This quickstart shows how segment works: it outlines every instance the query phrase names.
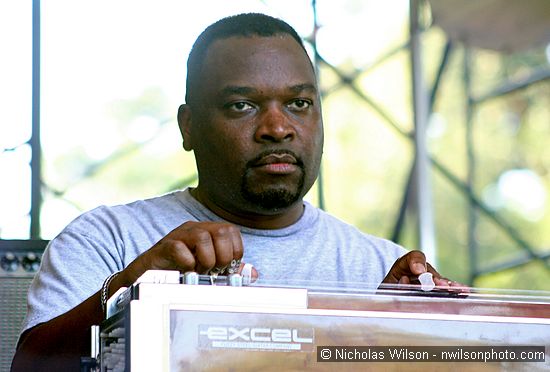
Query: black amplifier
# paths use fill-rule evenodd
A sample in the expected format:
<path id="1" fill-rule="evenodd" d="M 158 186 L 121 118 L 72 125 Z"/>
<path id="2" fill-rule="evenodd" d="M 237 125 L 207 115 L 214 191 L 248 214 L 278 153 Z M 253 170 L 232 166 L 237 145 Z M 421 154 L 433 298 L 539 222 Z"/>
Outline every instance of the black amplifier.
<path id="1" fill-rule="evenodd" d="M 0 372 L 9 371 L 15 348 L 15 344 L 19 333 L 21 324 L 26 312 L 26 297 L 29 286 L 34 275 L 39 267 L 44 249 L 49 241 L 45 240 L 0 240 L 0 331 L 1 339 L 0 360 Z"/>

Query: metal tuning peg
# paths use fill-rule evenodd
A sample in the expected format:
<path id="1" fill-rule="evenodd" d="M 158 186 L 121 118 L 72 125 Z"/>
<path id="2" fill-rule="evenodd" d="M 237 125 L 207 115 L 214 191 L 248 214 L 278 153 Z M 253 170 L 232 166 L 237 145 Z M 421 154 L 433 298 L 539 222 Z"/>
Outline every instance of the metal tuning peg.
<path id="1" fill-rule="evenodd" d="M 185 272 L 181 277 L 180 281 L 182 284 L 193 285 L 212 285 L 229 286 L 238 287 L 243 286 L 243 279 L 241 275 L 236 273 L 225 276 L 226 275 L 201 275 L 195 272 Z"/>

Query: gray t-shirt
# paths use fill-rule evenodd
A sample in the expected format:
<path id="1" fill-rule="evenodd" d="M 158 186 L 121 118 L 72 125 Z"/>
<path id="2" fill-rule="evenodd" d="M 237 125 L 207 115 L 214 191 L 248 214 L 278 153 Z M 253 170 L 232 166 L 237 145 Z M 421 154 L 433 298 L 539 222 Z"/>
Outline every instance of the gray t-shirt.
<path id="1" fill-rule="evenodd" d="M 119 271 L 175 228 L 187 221 L 224 221 L 194 199 L 187 189 L 154 198 L 112 207 L 99 207 L 80 216 L 67 226 L 48 246 L 43 256 L 41 268 L 32 282 L 28 297 L 28 312 L 23 324 L 23 330 L 49 320 L 70 310 L 99 290 L 106 277 L 113 272 Z M 295 224 L 281 229 L 263 230 L 241 227 L 244 249 L 243 262 L 251 263 L 258 270 L 262 283 L 277 283 L 303 281 L 311 283 L 333 282 L 344 283 L 358 282 L 376 284 L 380 283 L 396 259 L 407 252 L 403 248 L 389 241 L 366 234 L 304 201 L 304 213 Z"/>

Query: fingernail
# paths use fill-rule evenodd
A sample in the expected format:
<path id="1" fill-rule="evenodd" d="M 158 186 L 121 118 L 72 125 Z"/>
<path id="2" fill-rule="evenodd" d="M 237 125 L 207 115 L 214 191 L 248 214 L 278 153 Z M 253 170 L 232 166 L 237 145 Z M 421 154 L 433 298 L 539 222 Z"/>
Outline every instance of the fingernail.
<path id="1" fill-rule="evenodd" d="M 414 266 L 416 272 L 418 273 L 422 273 L 426 272 L 426 268 L 424 264 L 420 263 L 416 263 L 412 265 Z"/>

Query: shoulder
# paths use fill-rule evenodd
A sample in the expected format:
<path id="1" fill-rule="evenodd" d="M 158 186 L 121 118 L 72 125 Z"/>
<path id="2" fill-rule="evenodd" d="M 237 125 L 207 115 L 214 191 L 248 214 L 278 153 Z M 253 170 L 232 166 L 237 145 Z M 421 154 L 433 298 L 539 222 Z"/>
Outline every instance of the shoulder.
<path id="1" fill-rule="evenodd" d="M 24 326 L 24 330 L 61 314 L 80 303 L 99 289 L 105 277 L 112 273 L 123 269 L 126 265 L 176 227 L 193 217 L 179 196 L 180 192 L 175 192 L 157 197 L 114 206 L 101 206 L 86 212 L 75 219 L 52 240 L 44 252 L 40 269 L 35 276 L 29 292 L 28 301 L 28 313 Z"/>
<path id="2" fill-rule="evenodd" d="M 158 223 L 168 219 L 172 219 L 174 214 L 181 213 L 182 206 L 177 196 L 178 192 L 174 192 L 169 194 L 147 199 L 134 201 L 130 203 L 110 206 L 105 205 L 99 206 L 83 213 L 71 222 L 66 228 L 71 230 L 84 228 L 85 232 L 95 228 L 101 229 L 110 226 L 121 226 L 131 224 L 139 223 L 144 220 L 148 222 L 155 221 Z"/>
<path id="3" fill-rule="evenodd" d="M 127 259 L 131 259 L 149 247 L 180 224 L 192 218 L 185 210 L 179 201 L 176 192 L 157 197 L 114 206 L 100 206 L 82 214 L 70 223 L 51 241 L 48 251 L 51 255 L 56 254 L 66 256 L 70 251 L 74 255 L 80 255 L 91 252 L 96 255 L 117 257 L 118 265 L 112 269 L 119 269 Z"/>
<path id="4" fill-rule="evenodd" d="M 150 215 L 155 214 L 159 211 L 166 213 L 177 211 L 180 211 L 183 205 L 180 198 L 177 196 L 184 191 L 178 191 L 142 200 L 137 200 L 129 203 L 111 206 L 100 206 L 88 212 L 89 215 L 94 216 L 109 215 L 122 217 L 130 214 L 133 216 Z"/>

